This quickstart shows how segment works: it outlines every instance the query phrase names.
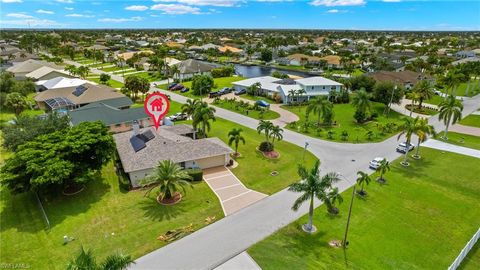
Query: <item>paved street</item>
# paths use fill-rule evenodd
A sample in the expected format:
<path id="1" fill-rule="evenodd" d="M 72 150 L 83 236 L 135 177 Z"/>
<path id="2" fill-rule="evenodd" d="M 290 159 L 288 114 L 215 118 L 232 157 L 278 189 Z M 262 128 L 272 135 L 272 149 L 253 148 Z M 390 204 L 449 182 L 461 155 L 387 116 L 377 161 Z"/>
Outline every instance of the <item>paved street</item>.
<path id="1" fill-rule="evenodd" d="M 131 269 L 212 269 L 241 253 L 252 245 L 273 233 L 278 229 L 296 220 L 307 212 L 307 203 L 296 212 L 291 210 L 291 206 L 298 195 L 285 189 L 235 213 L 167 246 L 152 252 L 138 259 Z M 330 142 L 312 138 L 286 129 L 284 135 L 284 140 L 302 147 L 307 140 L 310 144 L 308 149 L 322 161 L 321 168 L 324 173 L 332 171 L 340 172 L 346 179 L 338 184 L 339 189 L 343 191 L 353 185 L 357 170 L 369 171 L 367 163 L 375 157 L 385 157 L 390 160 L 395 159 L 401 155 L 395 152 L 395 148 L 398 143 L 396 135 L 380 143 L 362 144 L 347 144 Z M 244 126 L 255 129 L 259 121 L 217 107 L 216 115 Z M 480 107 L 480 94 L 474 98 L 464 100 L 464 115 L 468 115 Z M 445 128 L 437 117 L 432 117 L 428 121 L 438 130 Z M 186 98 L 177 94 L 168 92 L 172 99 L 178 102 L 184 103 Z"/>

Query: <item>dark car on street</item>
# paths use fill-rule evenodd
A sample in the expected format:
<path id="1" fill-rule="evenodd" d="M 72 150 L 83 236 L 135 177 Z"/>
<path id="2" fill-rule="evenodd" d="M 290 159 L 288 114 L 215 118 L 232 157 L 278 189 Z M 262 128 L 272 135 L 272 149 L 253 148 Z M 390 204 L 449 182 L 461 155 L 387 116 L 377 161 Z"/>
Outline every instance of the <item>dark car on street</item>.
<path id="1" fill-rule="evenodd" d="M 239 95 L 246 94 L 247 90 L 246 92 L 246 89 L 240 89 L 234 92 L 235 95 Z"/>
<path id="2" fill-rule="evenodd" d="M 213 91 L 209 93 L 209 98 L 212 98 L 221 96 L 221 95 L 220 91 Z"/>
<path id="3" fill-rule="evenodd" d="M 173 82 L 173 83 L 168 84 L 167 89 L 169 89 L 169 90 L 176 86 L 178 83 Z"/>
<path id="4" fill-rule="evenodd" d="M 223 88 L 218 92 L 222 95 L 224 95 L 229 93 L 233 90 L 227 87 L 225 87 Z"/>
<path id="5" fill-rule="evenodd" d="M 176 85 L 170 89 L 170 90 L 174 91 L 183 89 L 184 87 L 184 85 L 180 84 L 178 84 Z"/>

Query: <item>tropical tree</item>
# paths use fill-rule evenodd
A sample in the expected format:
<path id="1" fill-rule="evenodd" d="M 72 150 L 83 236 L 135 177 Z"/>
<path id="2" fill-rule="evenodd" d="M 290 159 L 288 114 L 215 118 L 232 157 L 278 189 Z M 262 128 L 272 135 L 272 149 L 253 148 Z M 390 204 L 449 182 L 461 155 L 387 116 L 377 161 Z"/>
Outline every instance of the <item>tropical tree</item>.
<path id="1" fill-rule="evenodd" d="M 313 225 L 314 201 L 315 198 L 325 202 L 326 198 L 328 198 L 328 193 L 332 191 L 333 187 L 333 183 L 337 182 L 341 180 L 338 174 L 333 172 L 321 177 L 320 172 L 320 162 L 318 159 L 314 166 L 309 170 L 302 165 L 298 165 L 298 175 L 301 177 L 302 181 L 290 185 L 289 190 L 302 193 L 302 194 L 294 203 L 291 210 L 297 211 L 302 204 L 307 201 L 310 201 L 309 210 L 309 219 L 308 224 L 303 225 L 303 229 L 307 232 L 312 233 L 316 231 L 316 229 Z"/>
<path id="2" fill-rule="evenodd" d="M 200 102 L 200 100 L 198 99 L 187 99 L 186 103 L 182 104 L 182 113 L 188 114 L 186 115 L 190 117 L 193 115 L 193 114 L 197 106 Z"/>
<path id="3" fill-rule="evenodd" d="M 192 93 L 197 96 L 201 96 L 205 94 L 209 93 L 214 85 L 214 81 L 212 77 L 207 75 L 195 75 L 192 80 Z"/>
<path id="4" fill-rule="evenodd" d="M 188 186 L 194 187 L 186 180 L 192 180 L 192 177 L 176 163 L 171 160 L 164 160 L 159 162 L 157 166 L 154 170 L 152 174 L 148 176 L 141 182 L 144 187 L 149 187 L 146 192 L 144 196 L 148 196 L 153 189 L 158 188 L 158 193 L 157 200 L 160 202 L 164 202 L 173 203 L 181 199 L 181 195 L 178 190 L 182 190 L 185 194 L 186 190 L 185 187 Z"/>
<path id="5" fill-rule="evenodd" d="M 329 101 L 327 96 L 317 96 L 309 101 L 309 105 L 307 107 L 307 113 L 312 112 L 317 114 L 317 126 L 320 126 L 320 122 L 322 114 L 324 116 L 332 115 L 333 113 L 333 103 Z"/>
<path id="6" fill-rule="evenodd" d="M 77 74 L 83 79 L 85 79 L 88 75 L 90 71 L 90 68 L 86 66 L 81 66 L 77 68 Z"/>
<path id="7" fill-rule="evenodd" d="M 175 77 L 175 76 L 179 74 L 180 70 L 179 72 L 179 69 L 177 65 L 172 65 L 171 67 L 170 65 L 169 72 L 173 77 L 174 79 Z M 167 80 L 169 79 L 168 77 Z"/>
<path id="8" fill-rule="evenodd" d="M 416 133 L 417 123 L 419 119 L 419 117 L 414 118 L 416 119 L 408 118 L 404 118 L 404 122 L 400 127 L 401 132 L 400 133 L 397 138 L 398 141 L 401 137 L 401 136 L 405 135 L 406 143 L 405 154 L 404 159 L 401 163 L 402 165 L 407 166 L 409 165 L 408 160 L 408 154 L 411 140 L 411 136 Z"/>
<path id="9" fill-rule="evenodd" d="M 327 193 L 325 199 L 324 197 L 324 202 L 327 207 L 327 212 L 331 214 L 335 215 L 339 213 L 339 209 L 335 206 L 336 203 L 340 204 L 343 202 L 343 198 L 339 192 L 338 188 L 336 187 L 334 187 Z"/>
<path id="10" fill-rule="evenodd" d="M 70 75 L 75 76 L 78 74 L 78 70 L 76 66 L 74 65 L 68 65 L 64 68 L 65 72 L 66 70 Z"/>
<path id="11" fill-rule="evenodd" d="M 380 177 L 376 180 L 381 183 L 386 183 L 386 179 L 384 178 L 384 174 L 388 171 L 390 170 L 390 162 L 385 158 L 380 161 L 379 165 L 376 170 L 378 172 L 380 172 Z"/>
<path id="12" fill-rule="evenodd" d="M 259 95 L 262 88 L 261 84 L 260 82 L 256 82 L 247 88 L 247 93 L 250 95 L 255 96 Z"/>
<path id="13" fill-rule="evenodd" d="M 415 135 L 416 134 L 418 138 L 416 153 L 412 156 L 415 157 L 413 158 L 420 159 L 419 151 L 420 147 L 420 143 L 425 141 L 428 137 L 428 135 L 434 135 L 435 137 L 435 130 L 433 126 L 428 124 L 428 119 L 424 118 L 420 118 L 416 123 Z"/>
<path id="14" fill-rule="evenodd" d="M 430 99 L 435 95 L 432 84 L 427 80 L 420 80 L 415 86 L 413 91 L 418 94 L 419 100 L 418 98 L 419 104 L 419 108 L 420 110 L 424 101 L 424 100 L 428 100 Z"/>
<path id="15" fill-rule="evenodd" d="M 411 118 L 414 108 L 415 104 L 420 101 L 420 94 L 414 91 L 407 93 L 406 97 L 411 100 L 410 115 L 409 115 Z"/>
<path id="16" fill-rule="evenodd" d="M 358 177 L 356 181 L 361 186 L 361 190 L 356 192 L 358 193 L 357 194 L 361 196 L 366 196 L 367 194 L 366 189 L 365 191 L 364 186 L 369 184 L 371 181 L 370 175 L 369 174 L 362 171 L 358 171 L 357 173 Z"/>
<path id="17" fill-rule="evenodd" d="M 85 250 L 82 246 L 78 255 L 67 264 L 67 270 L 123 270 L 127 269 L 130 265 L 135 263 L 131 256 L 122 254 L 120 253 L 107 256 L 104 261 L 98 264 L 91 250 Z"/>
<path id="18" fill-rule="evenodd" d="M 357 121 L 357 122 L 362 123 L 368 118 L 368 113 L 369 113 L 371 109 L 370 94 L 369 94 L 363 89 L 362 89 L 356 93 L 352 100 L 352 104 L 356 109 L 355 116 L 354 116 Z"/>
<path id="19" fill-rule="evenodd" d="M 241 135 L 242 129 L 240 128 L 234 128 L 228 133 L 229 141 L 228 139 L 228 144 L 231 146 L 233 143 L 235 146 L 235 151 L 234 156 L 238 156 L 238 146 L 241 141 L 244 145 L 245 143 L 245 138 Z"/>
<path id="20" fill-rule="evenodd" d="M 126 77 L 124 87 L 129 90 L 132 94 L 134 100 L 136 100 L 138 96 L 139 93 L 142 93 L 143 95 L 148 92 L 149 88 L 150 90 L 150 85 L 149 81 L 145 78 L 134 75 L 131 75 Z"/>
<path id="21" fill-rule="evenodd" d="M 28 103 L 25 97 L 19 93 L 17 92 L 13 92 L 6 95 L 5 104 L 6 106 L 12 110 L 17 116 L 28 107 Z"/>
<path id="22" fill-rule="evenodd" d="M 439 104 L 439 120 L 443 120 L 446 127 L 444 133 L 443 138 L 448 141 L 448 131 L 450 124 L 454 124 L 462 118 L 463 104 L 452 95 L 449 95 L 448 97 Z"/>
<path id="23" fill-rule="evenodd" d="M 202 136 L 207 137 L 207 132 L 209 132 L 211 128 L 210 120 L 211 121 L 216 121 L 215 114 L 214 116 L 215 110 L 214 108 L 209 106 L 207 102 L 200 102 L 196 107 L 193 113 L 192 118 L 193 121 L 192 124 L 195 129 L 198 127 L 200 128 L 200 132 Z"/>
<path id="24" fill-rule="evenodd" d="M 281 126 L 275 125 L 277 126 L 273 126 L 270 131 L 270 136 L 272 139 L 273 140 L 271 142 L 274 147 L 275 140 L 280 141 L 283 139 L 283 129 L 279 127 Z"/>
<path id="25" fill-rule="evenodd" d="M 257 127 L 257 131 L 260 135 L 263 132 L 265 135 L 265 141 L 268 142 L 269 142 L 270 134 L 272 130 L 274 127 L 273 123 L 270 121 L 260 120 L 259 124 Z"/>
<path id="26" fill-rule="evenodd" d="M 101 73 L 99 79 L 101 84 L 105 84 L 106 85 L 111 78 L 111 75 L 106 73 Z"/>

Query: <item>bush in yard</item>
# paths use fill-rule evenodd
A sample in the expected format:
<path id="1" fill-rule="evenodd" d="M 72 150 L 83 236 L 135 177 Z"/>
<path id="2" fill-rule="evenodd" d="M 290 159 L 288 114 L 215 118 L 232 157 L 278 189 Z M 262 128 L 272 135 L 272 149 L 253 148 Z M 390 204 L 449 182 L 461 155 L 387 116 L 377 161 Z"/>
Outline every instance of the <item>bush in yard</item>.
<path id="1" fill-rule="evenodd" d="M 195 95 L 208 94 L 211 90 L 214 85 L 214 82 L 213 78 L 207 75 L 195 75 L 192 80 L 192 93 Z"/>
<path id="2" fill-rule="evenodd" d="M 191 178 L 191 181 L 202 181 L 203 179 L 203 171 L 200 169 L 187 169 L 185 170 Z"/>
<path id="3" fill-rule="evenodd" d="M 366 113 L 362 111 L 358 110 L 356 110 L 354 116 L 355 120 L 359 123 L 363 123 L 366 119 Z"/>
<path id="4" fill-rule="evenodd" d="M 273 151 L 274 148 L 272 143 L 265 141 L 261 143 L 259 147 L 259 150 L 263 152 L 269 152 Z"/>
<path id="5" fill-rule="evenodd" d="M 111 78 L 111 75 L 110 75 L 106 73 L 101 73 L 103 74 L 100 74 L 99 80 L 101 84 L 105 84 L 106 85 Z"/>
<path id="6" fill-rule="evenodd" d="M 211 70 L 211 74 L 213 78 L 225 77 L 229 77 L 233 75 L 235 71 L 234 67 L 230 65 L 228 66 L 213 69 Z"/>

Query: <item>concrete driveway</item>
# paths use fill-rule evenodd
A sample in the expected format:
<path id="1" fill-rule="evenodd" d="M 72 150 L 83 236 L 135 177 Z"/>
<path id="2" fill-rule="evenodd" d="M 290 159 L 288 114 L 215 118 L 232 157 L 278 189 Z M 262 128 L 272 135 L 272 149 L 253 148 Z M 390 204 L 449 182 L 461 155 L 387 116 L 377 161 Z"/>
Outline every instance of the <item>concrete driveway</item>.
<path id="1" fill-rule="evenodd" d="M 267 195 L 247 188 L 241 182 L 230 170 L 225 167 L 217 167 L 213 168 L 205 169 L 203 177 L 205 181 L 214 192 L 221 202 L 222 208 L 226 216 L 230 215 L 262 199 L 268 196 Z"/>

